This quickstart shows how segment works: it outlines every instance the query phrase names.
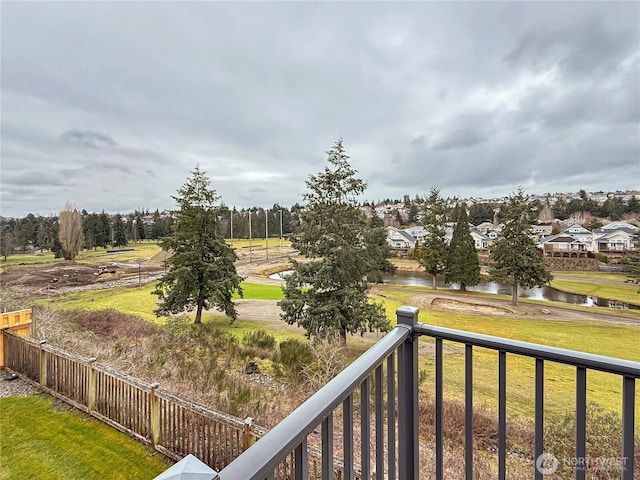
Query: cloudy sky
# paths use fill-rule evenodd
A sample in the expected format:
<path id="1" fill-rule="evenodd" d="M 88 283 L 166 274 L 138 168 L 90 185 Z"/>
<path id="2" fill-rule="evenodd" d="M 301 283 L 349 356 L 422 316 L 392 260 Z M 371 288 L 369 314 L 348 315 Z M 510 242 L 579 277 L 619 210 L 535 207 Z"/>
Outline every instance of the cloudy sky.
<path id="1" fill-rule="evenodd" d="M 445 196 L 506 196 L 521 186 L 529 193 L 640 189 L 640 2 L 510 2 L 234 3 L 218 2 L 1 2 L 1 215 L 10 216 L 57 213 L 68 200 L 89 211 L 127 212 L 137 208 L 174 208 L 171 196 L 199 163 L 225 204 L 240 207 L 301 203 L 307 177 L 324 169 L 327 151 L 340 135 L 360 177 L 368 182 L 366 200 L 423 195 L 436 185 Z"/>

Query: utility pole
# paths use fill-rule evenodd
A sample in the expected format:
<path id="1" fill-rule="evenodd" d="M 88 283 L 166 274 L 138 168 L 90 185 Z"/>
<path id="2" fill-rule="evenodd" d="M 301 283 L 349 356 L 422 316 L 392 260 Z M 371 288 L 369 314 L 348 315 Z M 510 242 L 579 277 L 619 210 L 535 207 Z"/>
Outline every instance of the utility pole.
<path id="1" fill-rule="evenodd" d="M 283 224 L 282 215 L 282 210 L 281 208 L 279 212 L 280 214 L 280 230 L 279 247 L 280 252 L 282 248 Z"/>
<path id="2" fill-rule="evenodd" d="M 233 245 L 233 210 L 230 210 L 230 243 L 232 247 Z"/>
<path id="3" fill-rule="evenodd" d="M 250 258 L 250 263 L 252 263 L 252 237 L 251 218 L 251 210 L 249 210 L 249 238 Z"/>
<path id="4" fill-rule="evenodd" d="M 266 253 L 266 257 L 267 261 L 269 259 L 268 240 L 268 212 L 265 208 L 265 235 Z"/>

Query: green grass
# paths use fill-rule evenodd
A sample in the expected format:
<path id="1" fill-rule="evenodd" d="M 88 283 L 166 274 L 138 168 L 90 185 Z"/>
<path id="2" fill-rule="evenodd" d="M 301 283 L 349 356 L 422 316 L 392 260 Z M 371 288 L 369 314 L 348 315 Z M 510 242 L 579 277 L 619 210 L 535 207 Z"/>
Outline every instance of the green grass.
<path id="1" fill-rule="evenodd" d="M 12 267 L 20 265 L 50 264 L 57 263 L 63 263 L 64 259 L 55 259 L 53 253 L 46 253 L 41 255 L 25 254 L 17 254 L 9 256 L 6 260 L 2 257 L 0 257 L 0 271 L 4 271 Z"/>
<path id="2" fill-rule="evenodd" d="M 151 479 L 168 468 L 170 464 L 163 456 L 133 439 L 98 421 L 78 412 L 63 412 L 56 409 L 52 398 L 47 396 L 34 396 L 24 398 L 12 397 L 0 399 L 0 417 L 1 445 L 0 480 L 45 479 L 51 480 L 61 479 Z"/>
<path id="3" fill-rule="evenodd" d="M 624 282 L 627 277 L 623 274 L 610 273 L 598 272 L 579 272 L 561 271 L 557 271 L 552 273 L 555 276 L 570 277 L 579 278 L 592 279 L 596 281 L 600 280 L 604 280 Z"/>
<path id="4" fill-rule="evenodd" d="M 132 250 L 125 250 L 121 252 L 111 253 L 107 253 L 107 250 L 118 250 L 118 248 L 112 247 L 108 247 L 107 249 L 99 248 L 96 250 L 84 251 L 81 257 L 77 258 L 77 262 L 88 262 L 95 263 L 96 261 L 107 262 L 129 262 L 142 261 L 151 258 L 162 251 L 159 245 L 155 242 L 139 242 L 136 244 L 131 243 L 122 249 L 134 249 Z"/>
<path id="5" fill-rule="evenodd" d="M 640 293 L 638 293 L 638 285 L 626 284 L 599 283 L 596 279 L 592 282 L 558 280 L 552 280 L 551 286 L 560 290 L 585 295 L 594 296 L 611 300 L 617 300 L 629 303 L 640 304 Z"/>
<path id="6" fill-rule="evenodd" d="M 167 317 L 157 317 L 153 312 L 156 307 L 157 297 L 151 293 L 155 287 L 152 283 L 141 287 L 122 287 L 109 289 L 89 290 L 48 299 L 37 300 L 35 304 L 61 309 L 83 309 L 94 310 L 111 308 L 138 316 L 153 323 L 164 324 Z M 242 282 L 244 299 L 277 300 L 283 299 L 282 287 L 271 285 L 262 285 Z M 239 298 L 236 293 L 233 298 Z"/>

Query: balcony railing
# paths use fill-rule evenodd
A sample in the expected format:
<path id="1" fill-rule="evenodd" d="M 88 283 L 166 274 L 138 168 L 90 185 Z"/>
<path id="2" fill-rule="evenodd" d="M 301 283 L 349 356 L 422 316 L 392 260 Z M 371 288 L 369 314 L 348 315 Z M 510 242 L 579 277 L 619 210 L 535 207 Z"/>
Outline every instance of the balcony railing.
<path id="1" fill-rule="evenodd" d="M 507 354 L 529 357 L 535 360 L 535 431 L 534 454 L 537 460 L 543 453 L 545 372 L 545 362 L 556 362 L 575 367 L 576 382 L 575 393 L 576 422 L 575 433 L 575 459 L 586 459 L 586 410 L 587 370 L 598 371 L 620 376 L 622 384 L 622 424 L 621 479 L 628 480 L 634 479 L 635 382 L 640 376 L 640 363 L 602 356 L 427 325 L 418 322 L 418 308 L 402 307 L 397 311 L 397 326 L 377 343 L 218 474 L 218 480 L 266 480 L 283 478 L 308 479 L 362 479 L 417 480 L 419 475 L 418 396 L 418 337 L 423 335 L 435 338 L 435 477 L 443 480 L 443 341 L 450 341 L 464 344 L 465 452 L 465 478 L 473 479 L 473 358 L 474 346 L 496 351 L 498 355 L 497 383 L 498 387 L 498 479 L 506 479 L 507 401 Z M 309 471 L 309 451 L 314 443 L 321 448 L 320 471 Z M 336 438 L 341 442 L 342 462 L 333 456 Z M 293 474 L 281 477 L 281 464 L 290 462 Z M 543 470 L 533 464 L 531 477 L 543 479 Z M 585 479 L 586 470 L 578 465 L 575 470 L 575 479 Z M 339 415 L 342 428 L 336 431 L 334 420 Z M 360 462 L 359 472 L 354 467 L 356 459 Z"/>

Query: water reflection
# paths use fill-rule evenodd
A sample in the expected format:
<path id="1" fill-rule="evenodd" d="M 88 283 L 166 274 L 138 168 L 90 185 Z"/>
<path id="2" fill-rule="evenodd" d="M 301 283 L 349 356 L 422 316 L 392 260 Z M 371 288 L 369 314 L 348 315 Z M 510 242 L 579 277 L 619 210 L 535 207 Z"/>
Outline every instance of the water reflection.
<path id="1" fill-rule="evenodd" d="M 523 298 L 547 301 L 554 301 L 567 303 L 584 306 L 602 306 L 614 308 L 631 308 L 639 309 L 640 305 L 628 304 L 624 302 L 596 297 L 564 292 L 549 286 L 519 289 L 519 297 Z M 432 286 L 432 278 L 425 273 L 417 272 L 404 272 L 400 271 L 393 275 L 383 275 L 383 283 L 399 285 L 416 286 Z M 511 286 L 492 282 L 484 282 L 475 286 L 467 286 L 466 289 L 470 291 L 493 294 L 499 294 L 508 296 L 512 294 Z M 455 283 L 449 284 L 439 281 L 436 284 L 438 288 L 449 289 L 459 289 L 459 284 Z"/>
<path id="2" fill-rule="evenodd" d="M 624 302 L 565 292 L 561 291 L 549 286 L 519 289 L 519 298 L 524 298 L 537 300 L 562 302 L 582 306 L 600 306 L 624 309 L 640 309 L 640 305 L 630 304 Z M 394 275 L 382 275 L 383 283 L 392 285 L 423 286 L 432 287 L 432 277 L 422 272 L 411 272 L 399 271 Z M 493 294 L 498 294 L 510 296 L 512 292 L 511 286 L 492 282 L 484 282 L 475 286 L 467 286 L 466 290 L 470 291 Z M 447 284 L 439 280 L 436 284 L 438 288 L 447 289 L 459 289 L 459 283 Z M 282 280 L 293 271 L 288 270 L 269 275 L 271 279 Z"/>

